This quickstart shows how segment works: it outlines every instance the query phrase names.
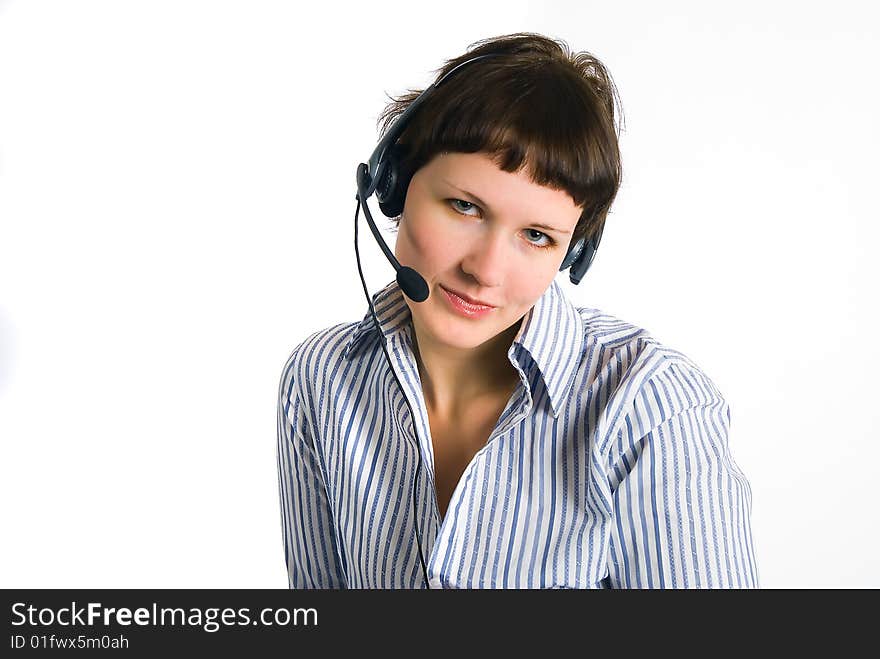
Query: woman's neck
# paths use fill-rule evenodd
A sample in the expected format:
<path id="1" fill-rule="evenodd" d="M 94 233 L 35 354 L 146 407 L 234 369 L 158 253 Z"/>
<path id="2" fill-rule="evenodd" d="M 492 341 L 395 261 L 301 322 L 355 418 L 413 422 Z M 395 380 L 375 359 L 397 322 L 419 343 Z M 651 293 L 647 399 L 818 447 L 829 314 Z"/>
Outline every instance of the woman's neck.
<path id="1" fill-rule="evenodd" d="M 465 350 L 435 345 L 423 336 L 422 341 L 418 341 L 418 332 L 413 328 L 414 350 L 426 403 L 429 409 L 438 415 L 451 418 L 464 412 L 469 405 L 488 396 L 508 396 L 519 380 L 519 374 L 510 362 L 507 353 L 522 323 L 518 322 L 491 340 L 476 348 Z"/>

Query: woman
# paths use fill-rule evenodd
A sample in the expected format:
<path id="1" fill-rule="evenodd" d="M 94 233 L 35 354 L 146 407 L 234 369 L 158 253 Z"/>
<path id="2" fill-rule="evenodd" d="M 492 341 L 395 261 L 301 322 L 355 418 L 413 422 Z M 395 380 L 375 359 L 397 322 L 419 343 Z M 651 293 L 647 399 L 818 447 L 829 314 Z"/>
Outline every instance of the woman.
<path id="1" fill-rule="evenodd" d="M 615 90 L 605 67 L 588 53 L 571 54 L 564 43 L 528 32 L 485 40 L 441 69 L 439 82 L 394 142 L 404 199 L 394 256 L 423 277 L 428 299 L 416 302 L 395 280 L 373 297 L 370 311 L 360 323 L 341 324 L 312 334 L 292 352 L 281 377 L 278 407 L 278 462 L 285 558 L 291 588 L 743 588 L 759 586 L 750 528 L 751 490 L 728 449 L 729 406 L 712 381 L 684 354 L 665 346 L 639 328 L 594 309 L 572 306 L 554 278 L 576 246 L 599 235 L 620 183 L 620 159 L 614 125 Z M 385 129 L 420 97 L 417 91 L 394 101 L 385 111 Z"/>

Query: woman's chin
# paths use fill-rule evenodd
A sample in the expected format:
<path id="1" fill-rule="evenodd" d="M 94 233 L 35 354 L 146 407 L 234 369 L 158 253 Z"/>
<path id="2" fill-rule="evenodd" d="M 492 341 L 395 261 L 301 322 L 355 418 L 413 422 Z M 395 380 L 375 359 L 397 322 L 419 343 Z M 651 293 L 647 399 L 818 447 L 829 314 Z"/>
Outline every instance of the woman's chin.
<path id="1" fill-rule="evenodd" d="M 452 318 L 448 320 L 436 321 L 430 325 L 433 340 L 439 344 L 455 349 L 466 350 L 477 348 L 493 337 L 495 333 L 491 331 L 487 325 L 479 327 L 474 323 L 465 319 L 460 320 Z"/>

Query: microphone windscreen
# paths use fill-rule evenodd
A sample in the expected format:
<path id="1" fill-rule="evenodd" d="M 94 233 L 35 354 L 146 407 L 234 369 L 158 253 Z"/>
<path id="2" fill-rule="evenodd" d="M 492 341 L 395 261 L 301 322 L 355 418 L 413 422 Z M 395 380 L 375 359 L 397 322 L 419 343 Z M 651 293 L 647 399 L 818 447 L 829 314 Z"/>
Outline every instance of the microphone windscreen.
<path id="1" fill-rule="evenodd" d="M 429 292 L 427 284 L 422 276 L 413 269 L 407 266 L 402 266 L 398 269 L 396 279 L 403 292 L 411 299 L 416 302 L 423 302 L 428 298 Z"/>

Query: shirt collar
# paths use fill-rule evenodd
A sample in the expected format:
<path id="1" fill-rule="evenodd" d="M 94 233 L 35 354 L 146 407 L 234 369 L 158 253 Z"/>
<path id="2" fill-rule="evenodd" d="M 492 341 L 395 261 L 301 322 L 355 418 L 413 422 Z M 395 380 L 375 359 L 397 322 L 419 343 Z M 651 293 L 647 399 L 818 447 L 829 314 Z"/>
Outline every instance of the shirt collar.
<path id="1" fill-rule="evenodd" d="M 539 371 L 550 399 L 554 417 L 558 416 L 568 396 L 585 344 L 583 321 L 579 311 L 567 298 L 555 279 L 523 318 L 522 324 L 508 352 L 509 357 L 528 373 L 530 360 Z M 371 297 L 380 327 L 388 340 L 409 329 L 412 317 L 396 278 Z M 375 325 L 369 308 L 363 319 L 356 327 L 343 353 L 344 358 L 351 358 L 363 344 L 368 343 L 367 338 L 376 336 Z"/>

